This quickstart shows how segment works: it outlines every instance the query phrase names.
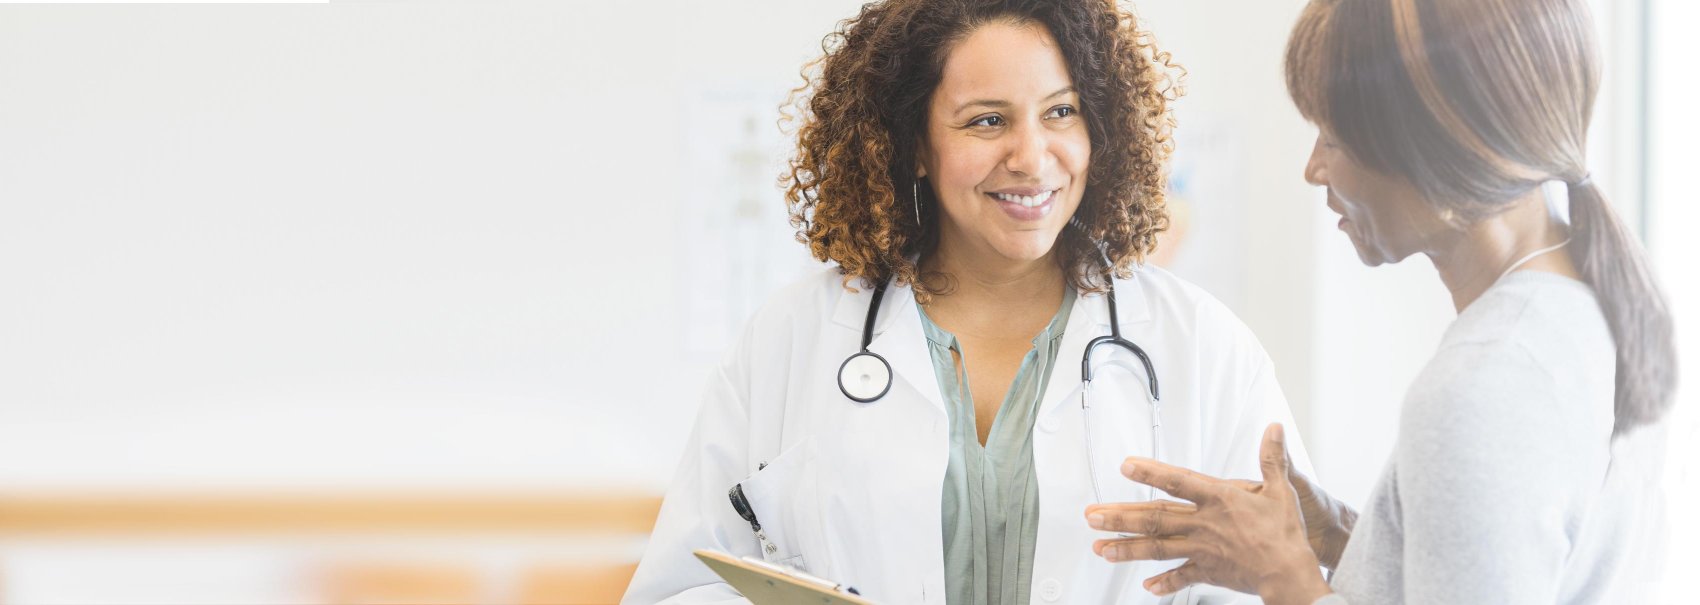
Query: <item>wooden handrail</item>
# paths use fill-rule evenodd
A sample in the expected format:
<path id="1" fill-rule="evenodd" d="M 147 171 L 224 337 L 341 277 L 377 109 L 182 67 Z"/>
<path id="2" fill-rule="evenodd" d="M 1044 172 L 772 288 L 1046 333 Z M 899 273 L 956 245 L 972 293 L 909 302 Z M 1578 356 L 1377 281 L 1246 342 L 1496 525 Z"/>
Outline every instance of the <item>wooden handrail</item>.
<path id="1" fill-rule="evenodd" d="M 389 493 L 376 495 L 331 493 L 315 494 L 0 494 L 0 535 L 65 536 L 159 535 L 176 536 L 241 534 L 493 532 L 497 533 L 648 534 L 658 514 L 662 498 L 652 494 L 607 494 L 593 495 L 550 493 L 491 494 Z"/>

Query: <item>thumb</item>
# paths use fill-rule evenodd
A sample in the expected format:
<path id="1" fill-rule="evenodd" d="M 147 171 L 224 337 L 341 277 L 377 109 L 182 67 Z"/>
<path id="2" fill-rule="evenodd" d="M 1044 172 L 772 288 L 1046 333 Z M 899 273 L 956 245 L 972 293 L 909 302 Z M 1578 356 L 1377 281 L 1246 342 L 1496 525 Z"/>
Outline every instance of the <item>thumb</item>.
<path id="1" fill-rule="evenodd" d="M 1266 429 L 1262 442 L 1260 455 L 1262 472 L 1265 485 L 1289 485 L 1289 460 L 1286 450 L 1283 425 L 1276 423 L 1271 423 Z"/>
<path id="2" fill-rule="evenodd" d="M 1283 460 L 1292 486 L 1299 495 L 1302 500 L 1314 497 L 1312 486 L 1309 478 L 1302 472 L 1295 470 L 1290 450 L 1285 447 L 1283 433 L 1282 448 Z"/>

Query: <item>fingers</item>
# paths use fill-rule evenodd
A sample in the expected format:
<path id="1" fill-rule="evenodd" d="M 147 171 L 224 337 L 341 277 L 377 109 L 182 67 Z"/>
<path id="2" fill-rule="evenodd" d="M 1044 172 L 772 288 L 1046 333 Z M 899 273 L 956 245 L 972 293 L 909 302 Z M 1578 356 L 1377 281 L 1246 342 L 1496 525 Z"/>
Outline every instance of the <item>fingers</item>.
<path id="1" fill-rule="evenodd" d="M 1138 457 L 1128 457 L 1121 468 L 1122 474 L 1130 480 L 1157 488 L 1173 496 L 1194 502 L 1201 502 L 1211 497 L 1216 489 L 1221 489 L 1223 481 L 1187 469 L 1173 466 L 1154 460 Z"/>
<path id="2" fill-rule="evenodd" d="M 1181 566 L 1148 579 L 1143 584 L 1145 589 L 1155 595 L 1160 596 L 1165 596 L 1176 592 L 1202 580 L 1201 574 L 1194 562 L 1189 561 Z"/>
<path id="3" fill-rule="evenodd" d="M 1192 513 L 1198 510 L 1197 505 L 1186 502 L 1167 500 L 1153 500 L 1155 501 L 1091 504 L 1085 509 L 1088 515 L 1096 512 L 1115 511 L 1142 511 L 1155 508 L 1164 510 L 1166 512 L 1177 512 Z"/>
<path id="4" fill-rule="evenodd" d="M 1094 552 L 1108 561 L 1112 562 L 1146 560 L 1154 561 L 1192 558 L 1200 554 L 1200 549 L 1197 543 L 1181 537 L 1137 537 L 1094 541 L 1093 546 Z"/>
<path id="5" fill-rule="evenodd" d="M 1196 505 L 1170 501 L 1147 502 L 1094 505 L 1087 508 L 1088 525 L 1097 530 L 1140 534 L 1148 536 L 1174 536 L 1189 534 L 1200 525 L 1193 516 L 1197 509 Z"/>
<path id="6" fill-rule="evenodd" d="M 1272 423 L 1266 428 L 1261 446 L 1260 461 L 1265 484 L 1284 485 L 1288 483 L 1289 458 L 1286 451 L 1283 426 L 1278 423 Z"/>

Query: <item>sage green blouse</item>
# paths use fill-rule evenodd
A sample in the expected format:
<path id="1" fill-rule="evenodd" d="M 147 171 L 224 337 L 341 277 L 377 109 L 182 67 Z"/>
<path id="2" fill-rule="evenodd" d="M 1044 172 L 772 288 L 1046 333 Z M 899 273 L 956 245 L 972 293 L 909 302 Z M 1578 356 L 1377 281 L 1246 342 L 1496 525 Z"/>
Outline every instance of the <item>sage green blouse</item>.
<path id="1" fill-rule="evenodd" d="M 950 419 L 950 455 L 943 488 L 943 537 L 947 604 L 1016 604 L 1029 602 L 1032 566 L 1040 505 L 1033 466 L 1032 433 L 1038 406 L 1055 364 L 1058 348 L 1077 294 L 1066 287 L 1062 305 L 1048 326 L 1033 339 L 1033 348 L 1024 358 L 994 420 L 984 447 L 979 444 L 974 405 L 965 366 L 960 373 L 951 351 L 962 352 L 956 337 L 933 323 L 918 305 L 935 371 Z"/>

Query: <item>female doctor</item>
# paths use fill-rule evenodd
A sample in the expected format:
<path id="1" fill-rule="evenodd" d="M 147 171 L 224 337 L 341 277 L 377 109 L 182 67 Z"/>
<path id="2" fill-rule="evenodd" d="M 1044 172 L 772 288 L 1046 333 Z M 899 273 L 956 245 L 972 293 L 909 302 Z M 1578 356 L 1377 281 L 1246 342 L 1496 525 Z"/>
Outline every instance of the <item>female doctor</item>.
<path id="1" fill-rule="evenodd" d="M 1093 541 L 1108 536 L 1085 523 L 1087 506 L 1161 495 L 1121 479 L 1119 462 L 1134 453 L 1217 476 L 1258 478 L 1258 437 L 1269 423 L 1291 421 L 1270 360 L 1246 326 L 1198 288 L 1140 262 L 1166 224 L 1163 170 L 1170 146 L 1170 65 L 1130 16 L 1104 0 L 890 0 L 869 4 L 827 38 L 827 52 L 804 88 L 797 150 L 787 180 L 791 219 L 815 256 L 836 265 L 781 292 L 756 314 L 713 378 L 626 603 L 739 601 L 741 597 L 691 554 L 704 547 L 786 565 L 854 587 L 877 603 L 1155 602 L 1138 582 L 1173 564 L 1115 565 L 1093 555 Z M 1296 463 L 1309 466 L 1295 437 Z"/>

